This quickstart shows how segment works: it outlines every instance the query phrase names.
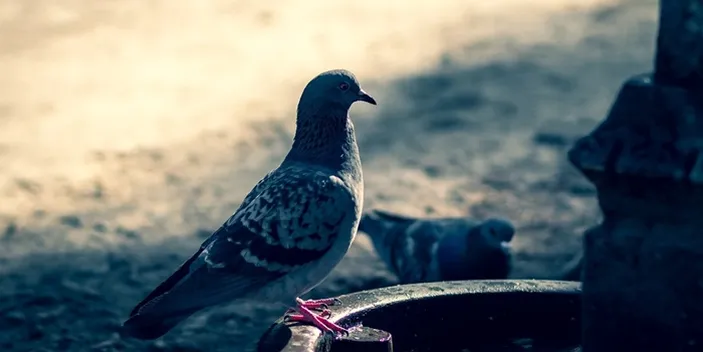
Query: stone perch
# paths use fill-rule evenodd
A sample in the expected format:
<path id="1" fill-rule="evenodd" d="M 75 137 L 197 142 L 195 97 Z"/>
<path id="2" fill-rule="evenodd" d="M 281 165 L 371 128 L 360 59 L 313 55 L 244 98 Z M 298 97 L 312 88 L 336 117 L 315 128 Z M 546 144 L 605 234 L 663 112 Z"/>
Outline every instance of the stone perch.
<path id="1" fill-rule="evenodd" d="M 625 82 L 606 119 L 592 132 L 578 141 L 569 153 L 569 159 L 597 188 L 599 202 L 604 218 L 602 223 L 586 231 L 584 238 L 583 293 L 583 352 L 635 351 L 703 351 L 703 0 L 662 0 L 660 4 L 660 25 L 654 74 L 637 75 Z"/>
<path id="2" fill-rule="evenodd" d="M 679 86 L 686 89 L 699 91 L 703 89 L 703 1 L 695 0 L 661 0 L 660 5 L 660 25 L 657 43 L 656 66 L 654 77 L 658 84 Z"/>

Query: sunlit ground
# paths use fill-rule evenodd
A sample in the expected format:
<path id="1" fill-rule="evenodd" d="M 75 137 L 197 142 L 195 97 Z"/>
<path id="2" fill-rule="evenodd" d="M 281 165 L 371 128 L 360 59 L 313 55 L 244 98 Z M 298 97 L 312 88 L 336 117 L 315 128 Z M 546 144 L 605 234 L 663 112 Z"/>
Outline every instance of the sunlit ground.
<path id="1" fill-rule="evenodd" d="M 584 0 L 574 1 L 540 0 L 527 2 L 516 0 L 472 1 L 387 1 L 367 0 L 345 1 L 157 1 L 1 0 L 0 5 L 0 145 L 0 214 L 18 215 L 38 208 L 49 209 L 60 207 L 51 196 L 28 198 L 14 191 L 18 179 L 40 181 L 43 195 L 52 193 L 50 180 L 59 177 L 73 184 L 105 172 L 94 160 L 94 151 L 128 150 L 137 147 L 163 147 L 175 143 L 196 143 L 197 137 L 207 130 L 219 130 L 230 137 L 244 139 L 251 135 L 246 123 L 257 120 L 290 117 L 302 85 L 317 72 L 341 66 L 353 70 L 363 82 L 378 82 L 435 66 L 442 56 L 469 43 L 480 43 L 508 35 L 516 43 L 531 43 L 578 36 L 579 27 L 556 32 L 545 25 L 545 20 L 567 10 L 592 8 L 609 0 Z M 468 57 L 479 62 L 500 54 L 500 47 Z M 365 117 L 375 113 L 371 108 L 359 108 Z"/>

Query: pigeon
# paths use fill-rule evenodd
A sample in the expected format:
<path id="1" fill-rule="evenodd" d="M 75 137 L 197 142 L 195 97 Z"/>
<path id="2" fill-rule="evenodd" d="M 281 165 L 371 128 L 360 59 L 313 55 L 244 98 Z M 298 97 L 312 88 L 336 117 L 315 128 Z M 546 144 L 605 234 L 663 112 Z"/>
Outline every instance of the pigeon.
<path id="1" fill-rule="evenodd" d="M 310 81 L 302 92 L 297 109 L 296 129 L 291 149 L 278 167 L 267 174 L 254 186 L 231 217 L 201 244 L 200 248 L 171 275 L 136 305 L 122 327 L 122 335 L 148 340 L 161 337 L 181 322 L 202 309 L 233 301 L 279 303 L 296 307 L 285 313 L 288 319 L 315 325 L 325 332 L 331 332 L 337 336 L 349 331 L 328 320 L 330 314 L 326 307 L 335 303 L 336 299 L 304 300 L 299 298 L 324 280 L 349 249 L 354 239 L 362 213 L 363 181 L 360 158 L 353 124 L 349 117 L 349 109 L 354 102 L 360 101 L 376 105 L 376 101 L 362 89 L 355 75 L 346 70 L 331 70 L 320 74 Z"/>
<path id="2" fill-rule="evenodd" d="M 459 280 L 506 279 L 511 269 L 511 252 L 509 244 L 515 233 L 515 228 L 509 221 L 493 218 L 480 222 L 464 218 L 450 218 L 420 219 L 375 209 L 364 214 L 360 222 L 359 231 L 366 233 L 371 239 L 376 252 L 389 269 L 397 276 L 402 284 L 428 282 Z"/>

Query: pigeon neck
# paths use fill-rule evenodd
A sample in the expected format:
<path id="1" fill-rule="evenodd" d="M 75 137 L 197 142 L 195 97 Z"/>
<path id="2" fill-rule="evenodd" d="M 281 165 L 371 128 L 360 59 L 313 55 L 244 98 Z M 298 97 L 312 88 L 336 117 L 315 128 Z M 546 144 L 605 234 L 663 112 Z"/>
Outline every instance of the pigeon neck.
<path id="1" fill-rule="evenodd" d="M 506 278 L 510 270 L 510 256 L 503 251 L 500 247 L 492 244 L 480 232 L 479 227 L 475 227 L 467 234 L 463 235 L 457 234 L 453 236 L 447 236 L 442 239 L 438 245 L 438 264 L 443 280 L 464 280 L 479 279 Z"/>
<path id="2" fill-rule="evenodd" d="M 466 235 L 462 234 L 448 234 L 439 240 L 436 255 L 437 255 L 438 265 L 443 280 L 459 280 L 463 270 L 467 270 L 467 244 L 468 246 Z"/>
<path id="3" fill-rule="evenodd" d="M 354 127 L 346 112 L 324 116 L 310 116 L 297 119 L 294 141 L 286 160 L 312 163 L 338 170 L 357 170 L 360 166 L 360 162 Z"/>

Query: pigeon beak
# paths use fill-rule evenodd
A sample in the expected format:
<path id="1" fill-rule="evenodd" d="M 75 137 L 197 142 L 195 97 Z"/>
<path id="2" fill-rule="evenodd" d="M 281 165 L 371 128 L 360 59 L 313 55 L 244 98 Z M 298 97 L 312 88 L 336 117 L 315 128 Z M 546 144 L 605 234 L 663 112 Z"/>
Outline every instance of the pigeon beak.
<path id="1" fill-rule="evenodd" d="M 366 102 L 373 105 L 377 105 L 377 103 L 375 99 L 362 90 L 360 90 L 358 94 L 358 100 L 361 101 Z"/>
<path id="2" fill-rule="evenodd" d="M 511 245 L 510 243 L 506 241 L 502 241 L 500 244 L 501 248 L 506 251 L 511 249 Z"/>

